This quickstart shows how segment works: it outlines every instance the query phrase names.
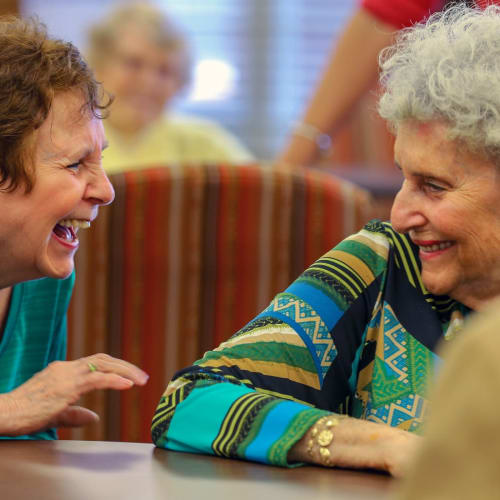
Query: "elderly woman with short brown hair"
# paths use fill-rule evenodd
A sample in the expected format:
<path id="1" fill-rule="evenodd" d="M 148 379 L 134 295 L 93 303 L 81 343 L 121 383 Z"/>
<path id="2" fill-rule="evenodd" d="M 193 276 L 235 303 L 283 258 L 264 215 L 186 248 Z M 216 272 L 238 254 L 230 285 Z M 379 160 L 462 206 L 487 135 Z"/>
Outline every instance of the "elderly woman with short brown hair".
<path id="1" fill-rule="evenodd" d="M 394 46 L 382 56 L 383 93 L 379 111 L 395 129 L 394 157 L 405 178 L 392 209 L 391 224 L 375 221 L 334 248 L 303 273 L 284 293 L 278 295 L 266 310 L 227 341 L 175 376 L 160 402 L 151 428 L 156 446 L 175 450 L 207 453 L 286 466 L 306 462 L 325 466 L 370 467 L 401 475 L 415 447 L 428 407 L 427 389 L 440 364 L 435 347 L 445 339 L 452 343 L 468 313 L 481 310 L 491 299 L 500 295 L 500 7 L 491 6 L 482 11 L 457 5 L 402 33 Z"/>
<path id="2" fill-rule="evenodd" d="M 26 21 L 11 17 L 0 19 L 0 208 L 2 215 L 0 234 L 0 433 L 1 438 L 55 439 L 58 426 L 80 426 L 94 422 L 98 417 L 93 411 L 74 405 L 80 396 L 95 389 L 125 389 L 146 383 L 147 376 L 143 371 L 127 362 L 100 353 L 74 361 L 64 361 L 66 345 L 66 314 L 74 279 L 74 255 L 78 248 L 78 230 L 89 227 L 97 215 L 99 206 L 109 204 L 114 198 L 113 189 L 102 168 L 101 155 L 106 143 L 102 123 L 102 115 L 109 103 L 77 49 L 72 44 L 49 38 L 44 27 L 34 20 Z"/>

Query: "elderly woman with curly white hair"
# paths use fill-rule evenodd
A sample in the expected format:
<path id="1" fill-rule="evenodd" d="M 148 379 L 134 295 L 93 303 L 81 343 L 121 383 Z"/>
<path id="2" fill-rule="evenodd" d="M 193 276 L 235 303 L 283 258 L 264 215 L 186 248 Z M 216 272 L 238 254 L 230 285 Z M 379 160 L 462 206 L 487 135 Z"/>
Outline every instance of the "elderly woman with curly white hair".
<path id="1" fill-rule="evenodd" d="M 329 466 L 375 468 L 401 475 L 419 440 L 417 435 L 428 411 L 427 389 L 441 363 L 435 349 L 445 339 L 450 343 L 460 334 L 465 317 L 480 310 L 500 292 L 500 8 L 492 6 L 482 11 L 459 6 L 432 16 L 427 22 L 404 31 L 381 59 L 383 92 L 378 109 L 395 131 L 395 161 L 405 178 L 392 208 L 391 223 L 371 222 L 361 232 L 346 239 L 309 268 L 261 314 L 226 342 L 174 376 L 159 404 L 151 429 L 157 446 L 175 450 L 207 453 L 286 466 L 303 462 Z"/>

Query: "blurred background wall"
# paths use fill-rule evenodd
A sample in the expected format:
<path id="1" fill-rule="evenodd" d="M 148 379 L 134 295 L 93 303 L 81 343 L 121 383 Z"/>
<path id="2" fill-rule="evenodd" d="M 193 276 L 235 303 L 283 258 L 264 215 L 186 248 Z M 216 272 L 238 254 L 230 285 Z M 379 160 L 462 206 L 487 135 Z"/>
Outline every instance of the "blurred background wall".
<path id="1" fill-rule="evenodd" d="M 156 4 L 167 10 L 183 27 L 191 39 L 194 53 L 194 78 L 191 86 L 176 106 L 176 110 L 205 116 L 219 122 L 242 139 L 259 159 L 272 159 L 281 148 L 292 124 L 300 115 L 326 61 L 328 53 L 356 4 L 355 0 L 156 0 Z M 73 42 L 85 51 L 87 28 L 115 5 L 125 0 L 3 0 L 7 8 L 16 4 L 22 15 L 36 14 L 47 24 L 51 33 Z M 370 144 L 381 142 L 366 133 L 365 128 L 372 128 L 374 103 L 370 99 L 361 116 L 355 116 L 339 139 L 333 152 L 334 160 L 341 163 L 382 162 L 386 160 L 386 147 Z"/>

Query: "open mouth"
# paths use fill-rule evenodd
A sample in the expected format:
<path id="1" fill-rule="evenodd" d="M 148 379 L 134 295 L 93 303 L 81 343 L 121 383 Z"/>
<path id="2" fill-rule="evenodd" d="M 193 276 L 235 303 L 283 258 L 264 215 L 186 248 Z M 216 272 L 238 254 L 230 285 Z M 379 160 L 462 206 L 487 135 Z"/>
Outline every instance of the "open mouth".
<path id="1" fill-rule="evenodd" d="M 64 243 L 74 246 L 78 244 L 78 240 L 77 233 L 79 228 L 86 228 L 90 227 L 90 221 L 86 220 L 72 219 L 63 219 L 56 224 L 53 229 L 53 232 L 57 239 Z"/>

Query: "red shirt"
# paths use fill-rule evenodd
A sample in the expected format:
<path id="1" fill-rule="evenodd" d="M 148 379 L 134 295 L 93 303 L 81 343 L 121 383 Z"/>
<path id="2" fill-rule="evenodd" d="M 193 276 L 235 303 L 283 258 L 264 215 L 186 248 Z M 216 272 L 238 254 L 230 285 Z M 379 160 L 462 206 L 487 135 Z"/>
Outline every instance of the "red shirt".
<path id="1" fill-rule="evenodd" d="M 361 6 L 367 10 L 380 20 L 393 25 L 399 29 L 405 27 L 409 26 L 424 19 L 434 12 L 438 11 L 445 5 L 446 1 L 442 0 L 361 0 Z M 475 3 L 483 9 L 490 3 L 500 4 L 500 0 L 476 0 Z"/>

